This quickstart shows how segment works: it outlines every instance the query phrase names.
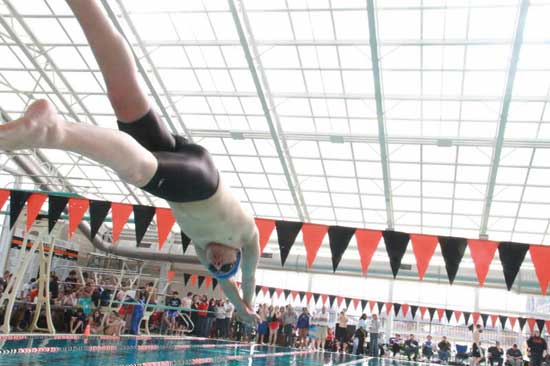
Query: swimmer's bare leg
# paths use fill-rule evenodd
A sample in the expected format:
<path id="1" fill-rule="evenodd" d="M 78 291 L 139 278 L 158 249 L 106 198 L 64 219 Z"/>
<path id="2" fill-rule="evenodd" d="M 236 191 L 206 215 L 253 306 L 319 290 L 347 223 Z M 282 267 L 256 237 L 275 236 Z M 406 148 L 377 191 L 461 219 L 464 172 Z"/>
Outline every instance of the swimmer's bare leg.
<path id="1" fill-rule="evenodd" d="M 38 100 L 30 105 L 22 118 L 0 125 L 0 149 L 5 151 L 37 148 L 56 149 L 74 152 L 85 156 L 113 169 L 122 180 L 139 187 L 145 186 L 149 182 L 156 172 L 158 163 L 155 157 L 128 134 L 116 130 L 98 127 L 81 123 L 71 123 L 64 120 L 58 115 L 53 106 L 47 100 Z"/>
<path id="2" fill-rule="evenodd" d="M 106 85 L 109 99 L 119 121 L 129 123 L 137 120 L 146 114 L 151 108 L 147 95 L 141 87 L 138 81 L 138 74 L 133 55 L 125 40 L 114 27 L 98 0 L 67 0 L 67 3 L 72 10 L 82 29 L 94 54 L 96 60 L 99 66 Z"/>

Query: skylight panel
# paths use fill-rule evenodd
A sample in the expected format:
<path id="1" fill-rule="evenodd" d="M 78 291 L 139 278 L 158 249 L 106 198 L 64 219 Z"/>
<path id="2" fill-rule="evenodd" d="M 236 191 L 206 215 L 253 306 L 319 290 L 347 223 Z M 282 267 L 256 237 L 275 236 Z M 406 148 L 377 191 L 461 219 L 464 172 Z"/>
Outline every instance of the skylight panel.
<path id="1" fill-rule="evenodd" d="M 174 41 L 178 39 L 178 34 L 175 30 L 170 18 L 170 15 L 166 14 L 155 14 L 149 13 L 147 14 L 134 14 L 131 16 L 132 22 L 143 41 Z"/>
<path id="2" fill-rule="evenodd" d="M 261 159 L 266 172 L 271 173 L 283 173 L 283 171 L 280 160 L 279 158 L 272 158 L 262 157 Z"/>
<path id="3" fill-rule="evenodd" d="M 540 220 L 529 218 L 518 218 L 516 222 L 515 232 L 532 233 L 544 233 L 546 230 L 548 224 L 548 220 Z M 540 236 L 538 239 L 539 241 L 536 241 L 535 244 L 540 244 Z"/>
<path id="4" fill-rule="evenodd" d="M 357 172 L 357 176 L 363 178 L 375 179 L 379 178 L 379 179 L 383 178 L 382 167 L 380 163 L 368 162 L 358 161 L 356 162 Z"/>
<path id="5" fill-rule="evenodd" d="M 161 76 L 167 89 L 173 91 L 195 91 L 200 90 L 200 86 L 191 70 L 178 70 L 172 69 L 170 70 L 159 70 L 159 73 Z"/>
<path id="6" fill-rule="evenodd" d="M 329 223 L 333 223 L 335 219 L 333 210 L 332 208 L 324 207 L 320 207 L 313 205 L 309 206 L 308 207 L 310 216 L 313 221 L 315 221 L 319 222 L 319 220 L 327 221 Z"/>
<path id="7" fill-rule="evenodd" d="M 443 197 L 441 198 L 450 197 L 453 195 L 453 183 L 437 182 L 430 182 L 422 181 L 422 187 L 423 195 L 433 197 Z"/>
<path id="8" fill-rule="evenodd" d="M 519 70 L 521 71 L 517 71 L 514 82 L 513 93 L 513 97 L 522 96 L 536 96 L 547 97 L 550 83 L 550 72 L 544 71 L 523 71 Z"/>
<path id="9" fill-rule="evenodd" d="M 267 76 L 272 93 L 273 92 L 285 92 L 290 93 L 294 92 L 303 93 L 306 91 L 302 76 L 300 72 L 295 70 L 266 70 L 265 72 Z"/>
<path id="10" fill-rule="evenodd" d="M 356 180 L 351 178 L 340 178 L 328 177 L 327 180 L 328 180 L 329 188 L 331 191 L 343 193 L 358 193 L 357 191 Z"/>
<path id="11" fill-rule="evenodd" d="M 478 215 L 482 213 L 483 209 L 484 202 L 481 200 L 466 200 L 454 199 L 454 212 L 459 214 L 474 215 Z"/>
<path id="12" fill-rule="evenodd" d="M 425 225 L 434 227 L 435 226 L 442 228 L 448 234 L 449 234 L 451 223 L 451 214 L 434 214 L 422 212 L 422 218 Z"/>
<path id="13" fill-rule="evenodd" d="M 213 90 L 225 92 L 230 92 L 235 91 L 229 72 L 226 70 L 195 70 L 195 73 L 201 88 L 205 90 Z"/>
<path id="14" fill-rule="evenodd" d="M 295 118 L 291 117 L 280 117 L 280 121 L 282 125 L 285 132 L 301 132 L 308 133 L 306 132 L 316 131 L 316 127 L 314 122 L 312 118 L 298 117 Z"/>
<path id="15" fill-rule="evenodd" d="M 524 32 L 523 37 L 525 41 L 535 40 L 539 41 L 547 39 L 548 35 L 550 32 L 550 25 L 548 21 L 550 18 L 550 7 L 548 3 L 546 3 L 545 6 L 539 6 L 530 8 L 527 14 Z"/>
<path id="16" fill-rule="evenodd" d="M 421 28 L 420 23 L 421 20 L 420 11 L 414 10 L 398 10 L 400 11 L 379 10 L 377 14 L 378 16 L 378 27 L 379 37 L 382 43 L 387 40 L 399 40 L 403 39 L 408 40 L 414 39 L 415 40 L 420 38 L 420 32 Z"/>
<path id="17" fill-rule="evenodd" d="M 361 68 L 370 69 L 372 66 L 370 50 L 369 46 L 338 46 L 338 51 L 340 56 L 340 60 L 342 69 L 353 68 Z"/>
<path id="18" fill-rule="evenodd" d="M 517 168 L 499 167 L 497 175 L 497 182 L 501 184 L 515 183 L 516 184 L 522 184 L 524 183 L 527 171 L 527 168 Z"/>
<path id="19" fill-rule="evenodd" d="M 271 185 L 273 189 L 286 189 L 288 188 L 288 184 L 284 176 L 280 175 L 271 174 L 267 174 L 268 178 Z"/>
<path id="20" fill-rule="evenodd" d="M 337 40 L 359 40 L 368 41 L 369 37 L 367 13 L 366 11 L 339 11 L 333 13 L 336 34 Z"/>
<path id="21" fill-rule="evenodd" d="M 298 174 L 307 175 L 323 175 L 324 173 L 322 161 L 318 160 L 304 159 L 294 158 L 293 161 L 295 169 Z"/>
<path id="22" fill-rule="evenodd" d="M 511 7 L 487 8 L 470 8 L 470 20 L 468 36 L 471 39 L 496 39 L 511 40 L 515 30 L 515 27 L 518 10 L 517 6 Z M 491 18 L 491 22 L 487 20 Z"/>
<path id="23" fill-rule="evenodd" d="M 452 199 L 439 199 L 427 198 L 423 198 L 422 201 L 423 211 L 427 212 L 431 212 L 450 213 L 452 209 Z"/>
<path id="24" fill-rule="evenodd" d="M 539 204 L 522 203 L 519 212 L 518 216 L 526 218 L 535 218 L 548 219 L 547 205 Z"/>
<path id="25" fill-rule="evenodd" d="M 463 72 L 447 71 L 424 71 L 422 74 L 422 91 L 424 95 L 433 96 L 441 95 L 446 96 L 460 96 L 462 87 Z"/>
<path id="26" fill-rule="evenodd" d="M 295 47 L 291 46 L 277 46 L 275 47 L 262 47 L 259 49 L 260 55 L 261 53 L 262 64 L 264 68 L 299 68 L 299 61 L 298 54 Z"/>
<path id="27" fill-rule="evenodd" d="M 457 165 L 457 181 L 466 181 L 480 183 L 486 183 L 489 176 L 489 166 L 479 167 L 481 166 L 471 166 Z"/>
<path id="28" fill-rule="evenodd" d="M 304 71 L 306 81 L 307 89 L 311 93 L 342 93 L 342 83 L 339 71 L 313 71 L 308 70 Z"/>
<path id="29" fill-rule="evenodd" d="M 278 206 L 274 204 L 258 203 L 253 203 L 252 206 L 257 216 L 262 217 L 271 217 L 278 218 L 280 217 L 280 213 L 279 208 Z"/>
<path id="30" fill-rule="evenodd" d="M 496 136 L 497 128 L 498 127 L 496 122 L 488 122 L 462 121 L 460 127 L 460 137 L 487 138 L 493 138 Z"/>
<path id="31" fill-rule="evenodd" d="M 506 72 L 496 71 L 486 71 L 480 72 L 470 71 L 465 73 L 464 80 L 464 95 L 477 96 L 501 96 L 504 92 L 504 88 L 506 76 Z"/>
<path id="32" fill-rule="evenodd" d="M 394 197 L 393 201 L 394 209 L 397 211 L 420 211 L 421 203 L 421 198 L 419 197 Z M 403 224 L 405 224 L 405 222 L 401 222 L 401 220 L 397 220 Z"/>
<path id="33" fill-rule="evenodd" d="M 224 12 L 222 13 L 218 12 L 216 13 L 209 13 L 208 15 L 211 21 L 211 26 L 213 27 L 215 34 L 218 39 L 227 40 L 238 40 L 239 38 L 232 16 L 230 12 Z M 228 4 L 222 1 L 220 2 L 204 2 L 207 3 L 223 3 Z"/>
<path id="34" fill-rule="evenodd" d="M 372 72 L 368 72 L 346 71 L 342 71 L 344 83 L 345 93 L 350 94 L 363 94 L 374 95 L 374 83 L 372 78 Z"/>
<path id="35" fill-rule="evenodd" d="M 289 19 L 286 12 L 264 12 L 266 13 L 254 12 L 249 18 L 256 41 L 269 41 L 281 39 L 293 39 L 292 31 Z"/>
<path id="36" fill-rule="evenodd" d="M 324 160 L 325 168 L 328 174 L 333 174 L 337 173 L 340 176 L 352 177 L 356 177 L 354 167 L 354 163 L 351 161 L 329 160 Z"/>
<path id="37" fill-rule="evenodd" d="M 403 164 L 392 162 L 390 163 L 391 175 L 392 179 L 420 179 L 420 174 L 421 170 L 420 168 L 420 164 Z"/>
<path id="38" fill-rule="evenodd" d="M 249 70 L 231 70 L 230 73 L 233 81 L 235 85 L 235 90 L 244 93 L 255 93 L 256 89 L 251 75 Z"/>
<path id="39" fill-rule="evenodd" d="M 316 205 L 325 206 L 331 206 L 331 201 L 330 194 L 327 192 L 308 192 L 310 191 L 303 190 L 304 199 L 308 202 L 310 202 L 314 203 L 313 206 L 318 206 Z"/>
<path id="40" fill-rule="evenodd" d="M 443 181 L 447 181 L 451 182 L 454 181 L 454 166 L 450 165 L 434 165 L 426 163 L 422 165 L 422 172 L 424 180 Z"/>

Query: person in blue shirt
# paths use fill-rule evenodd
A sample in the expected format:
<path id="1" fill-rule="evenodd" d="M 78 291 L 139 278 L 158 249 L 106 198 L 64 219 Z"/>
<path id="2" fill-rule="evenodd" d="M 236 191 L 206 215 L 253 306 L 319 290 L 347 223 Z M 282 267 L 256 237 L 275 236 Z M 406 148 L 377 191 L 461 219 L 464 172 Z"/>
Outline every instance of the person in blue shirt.
<path id="1" fill-rule="evenodd" d="M 424 358 L 428 360 L 428 362 L 430 361 L 433 356 L 433 344 L 431 335 L 429 335 L 426 337 L 426 341 L 423 343 L 422 348 L 422 354 Z"/>
<path id="2" fill-rule="evenodd" d="M 306 307 L 304 307 L 302 312 L 298 318 L 297 323 L 297 327 L 299 334 L 298 343 L 298 347 L 302 348 L 307 346 L 307 340 L 310 318 L 310 316 Z"/>

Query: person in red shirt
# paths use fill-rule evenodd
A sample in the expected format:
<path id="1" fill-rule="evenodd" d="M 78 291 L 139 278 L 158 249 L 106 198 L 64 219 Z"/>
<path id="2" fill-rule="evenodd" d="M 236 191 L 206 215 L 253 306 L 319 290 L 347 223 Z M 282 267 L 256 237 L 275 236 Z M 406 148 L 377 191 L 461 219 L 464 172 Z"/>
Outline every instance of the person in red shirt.
<path id="1" fill-rule="evenodd" d="M 207 318 L 208 303 L 208 299 L 206 295 L 202 295 L 200 303 L 197 305 L 198 313 L 198 319 L 197 317 L 198 322 L 197 326 L 199 331 L 198 330 L 198 335 L 202 337 L 207 337 L 206 331 L 207 325 L 206 316 Z"/>

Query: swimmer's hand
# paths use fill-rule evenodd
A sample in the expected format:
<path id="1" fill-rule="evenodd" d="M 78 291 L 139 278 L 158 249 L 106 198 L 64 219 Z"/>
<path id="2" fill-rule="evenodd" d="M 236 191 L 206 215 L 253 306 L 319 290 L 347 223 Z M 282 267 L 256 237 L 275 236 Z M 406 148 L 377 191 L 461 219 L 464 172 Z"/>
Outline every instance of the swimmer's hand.
<path id="1" fill-rule="evenodd" d="M 254 312 L 249 306 L 246 306 L 245 308 L 240 311 L 237 312 L 237 316 L 240 321 L 249 325 L 255 327 L 257 323 L 259 323 L 261 319 L 260 319 L 259 315 Z"/>

